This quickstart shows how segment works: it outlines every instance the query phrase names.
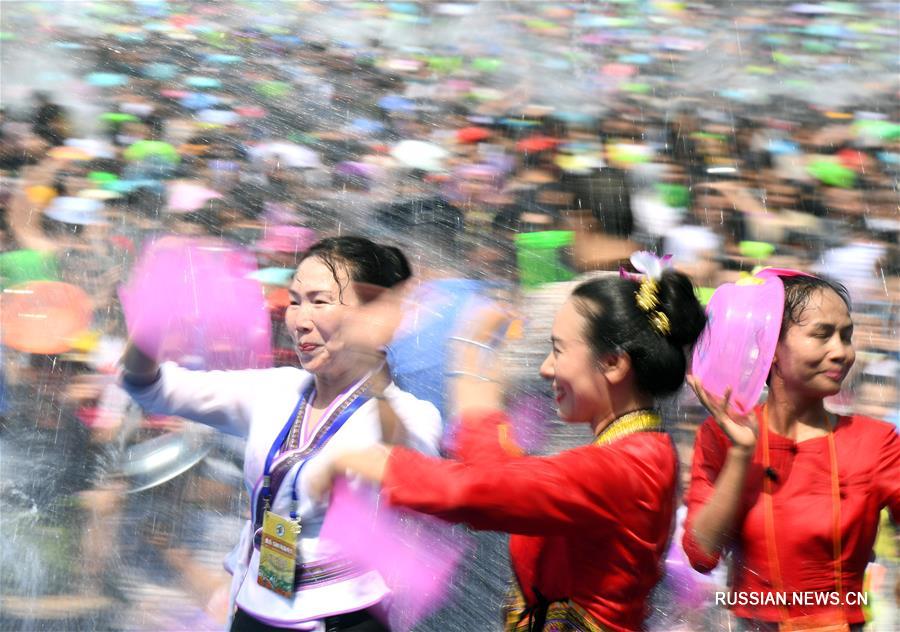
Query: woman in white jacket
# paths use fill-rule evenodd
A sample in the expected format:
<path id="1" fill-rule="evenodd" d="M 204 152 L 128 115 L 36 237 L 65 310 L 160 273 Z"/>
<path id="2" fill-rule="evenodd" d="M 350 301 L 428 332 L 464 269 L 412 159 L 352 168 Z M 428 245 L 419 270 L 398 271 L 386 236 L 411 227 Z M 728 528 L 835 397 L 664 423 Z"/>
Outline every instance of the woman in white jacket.
<path id="1" fill-rule="evenodd" d="M 432 404 L 417 399 L 390 383 L 383 358 L 344 347 L 340 341 L 341 322 L 348 309 L 365 302 L 356 284 L 389 288 L 411 276 L 407 261 L 399 250 L 356 237 L 339 237 L 322 240 L 310 248 L 301 260 L 290 289 L 291 301 L 284 317 L 302 366 L 240 371 L 191 371 L 168 361 L 160 365 L 131 344 L 125 354 L 122 382 L 128 392 L 147 412 L 184 417 L 247 438 L 243 473 L 251 501 L 251 517 L 225 566 L 233 575 L 231 595 L 234 611 L 231 632 L 249 632 L 288 629 L 323 632 L 335 630 L 374 631 L 387 629 L 368 610 L 383 601 L 389 592 L 378 572 L 357 569 L 318 538 L 326 507 L 311 500 L 306 483 L 328 462 L 330 453 L 374 445 L 383 440 L 399 442 L 428 454 L 436 454 L 441 434 L 441 416 Z M 299 526 L 293 589 L 276 591 L 259 584 L 261 529 L 270 513 Z"/>

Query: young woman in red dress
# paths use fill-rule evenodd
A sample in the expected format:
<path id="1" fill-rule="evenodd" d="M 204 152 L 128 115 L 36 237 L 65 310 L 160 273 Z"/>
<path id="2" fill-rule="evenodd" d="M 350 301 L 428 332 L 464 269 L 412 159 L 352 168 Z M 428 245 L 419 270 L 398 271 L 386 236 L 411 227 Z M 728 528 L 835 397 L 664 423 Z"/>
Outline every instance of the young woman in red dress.
<path id="1" fill-rule="evenodd" d="M 693 380 L 691 384 L 712 415 L 701 427 L 696 440 L 690 488 L 687 495 L 688 515 L 682 544 L 694 568 L 707 573 L 716 566 L 723 550 L 732 553 L 732 593 L 728 603 L 744 630 L 760 631 L 808 629 L 833 631 L 862 629 L 864 616 L 855 594 L 862 591 L 864 572 L 871 555 L 881 509 L 888 507 L 895 522 L 900 518 L 900 439 L 893 425 L 857 415 L 841 416 L 826 412 L 823 399 L 837 393 L 855 358 L 848 296 L 844 287 L 811 276 L 784 276 L 785 302 L 782 330 L 771 369 L 768 400 L 745 419 L 736 416 L 725 401 L 718 401 Z M 793 593 L 808 593 L 800 600 Z"/>
<path id="2" fill-rule="evenodd" d="M 493 378 L 490 344 L 503 316 L 483 319 L 465 339 L 458 339 L 452 400 L 462 420 L 452 460 L 424 457 L 404 448 L 383 446 L 337 457 L 332 472 L 350 470 L 381 485 L 383 498 L 393 504 L 482 529 L 511 533 L 510 550 L 515 582 L 505 609 L 507 630 L 602 631 L 641 630 L 648 595 L 661 576 L 661 563 L 670 537 L 678 457 L 655 409 L 655 397 L 675 392 L 683 384 L 686 368 L 685 347 L 694 343 L 706 322 L 688 277 L 668 269 L 657 279 L 599 278 L 580 285 L 557 313 L 552 330 L 552 349 L 540 369 L 541 376 L 551 382 L 561 420 L 589 423 L 595 435 L 590 444 L 546 457 L 527 456 L 513 443 L 509 419 L 502 408 L 502 390 Z"/>

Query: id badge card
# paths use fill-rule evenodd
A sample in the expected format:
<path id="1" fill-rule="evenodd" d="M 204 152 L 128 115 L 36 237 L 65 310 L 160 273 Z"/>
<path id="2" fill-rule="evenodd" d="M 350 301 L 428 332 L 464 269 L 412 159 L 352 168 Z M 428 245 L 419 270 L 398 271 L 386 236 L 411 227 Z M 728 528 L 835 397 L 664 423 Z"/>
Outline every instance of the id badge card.
<path id="1" fill-rule="evenodd" d="M 296 567 L 299 556 L 299 543 L 300 525 L 292 520 L 278 515 L 267 510 L 264 515 L 260 546 L 259 570 L 257 580 L 258 584 L 278 594 L 288 597 L 293 596 Z"/>

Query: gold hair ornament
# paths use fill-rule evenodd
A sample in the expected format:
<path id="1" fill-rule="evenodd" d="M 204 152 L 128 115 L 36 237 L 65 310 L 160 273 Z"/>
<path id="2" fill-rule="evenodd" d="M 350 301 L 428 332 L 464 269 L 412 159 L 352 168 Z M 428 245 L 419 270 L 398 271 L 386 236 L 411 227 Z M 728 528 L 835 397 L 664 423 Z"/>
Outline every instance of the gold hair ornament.
<path id="1" fill-rule="evenodd" d="M 635 293 L 636 303 L 641 310 L 646 313 L 653 329 L 662 336 L 667 336 L 671 331 L 671 323 L 667 315 L 660 308 L 659 293 L 659 281 L 665 268 L 671 267 L 671 255 L 667 255 L 661 258 L 652 253 L 645 251 L 633 253 L 630 260 L 635 269 L 644 274 L 642 275 L 631 274 L 620 267 L 620 276 L 641 282 L 639 288 Z"/>

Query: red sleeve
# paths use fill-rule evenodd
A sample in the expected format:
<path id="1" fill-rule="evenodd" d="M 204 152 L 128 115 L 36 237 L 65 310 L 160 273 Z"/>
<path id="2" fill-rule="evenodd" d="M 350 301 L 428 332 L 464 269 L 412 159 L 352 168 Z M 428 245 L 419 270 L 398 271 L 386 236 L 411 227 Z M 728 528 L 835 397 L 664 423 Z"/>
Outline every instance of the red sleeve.
<path id="1" fill-rule="evenodd" d="M 675 473 L 675 458 L 670 446 L 666 445 L 667 452 L 645 444 L 636 450 L 615 446 L 587 446 L 566 451 L 552 457 L 511 457 L 499 462 L 456 462 L 429 457 L 401 448 L 394 448 L 388 462 L 382 489 L 389 503 L 440 517 L 451 522 L 464 522 L 477 529 L 528 535 L 560 535 L 576 533 L 588 525 L 593 529 L 622 521 L 622 507 L 634 506 L 636 501 L 649 508 L 657 507 L 666 490 L 671 494 Z"/>
<path id="2" fill-rule="evenodd" d="M 475 410 L 466 412 L 459 421 L 459 429 L 451 450 L 451 455 L 458 460 L 473 463 L 477 462 L 500 461 L 524 455 L 522 449 L 515 443 L 512 427 L 505 412 L 498 410 Z"/>
<path id="3" fill-rule="evenodd" d="M 881 444 L 880 457 L 874 473 L 874 481 L 878 496 L 879 507 L 887 507 L 891 514 L 892 521 L 896 524 L 900 524 L 900 435 L 892 425 L 884 423 L 885 435 Z"/>
<path id="4" fill-rule="evenodd" d="M 700 427 L 695 441 L 690 484 L 685 500 L 688 510 L 682 544 L 685 552 L 692 566 L 700 572 L 708 573 L 718 565 L 720 554 L 710 555 L 706 554 L 693 537 L 693 522 L 697 515 L 710 499 L 714 490 L 715 482 L 724 464 L 728 448 L 728 439 L 712 418 L 708 418 Z"/>

